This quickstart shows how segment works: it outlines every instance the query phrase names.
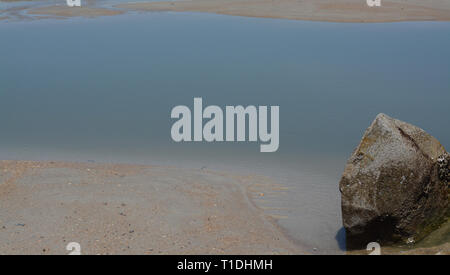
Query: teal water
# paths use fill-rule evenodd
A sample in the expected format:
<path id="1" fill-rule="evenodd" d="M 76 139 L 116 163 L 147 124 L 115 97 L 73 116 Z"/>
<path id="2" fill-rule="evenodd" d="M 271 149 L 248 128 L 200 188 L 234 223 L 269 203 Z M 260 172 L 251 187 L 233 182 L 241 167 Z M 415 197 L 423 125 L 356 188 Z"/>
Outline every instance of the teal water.
<path id="1" fill-rule="evenodd" d="M 338 183 L 346 161 L 367 127 L 378 113 L 382 112 L 422 127 L 441 141 L 444 146 L 450 148 L 450 23 L 425 23 L 343 24 L 248 18 L 186 13 L 144 13 L 91 19 L 47 20 L 27 22 L 13 21 L 0 23 L 0 159 L 20 159 L 125 162 L 212 168 L 267 175 L 293 190 L 274 203 L 287 209 L 286 218 L 278 221 L 291 237 L 310 249 L 317 248 L 317 253 L 336 253 L 342 248 L 336 236 L 341 228 Z M 275 153 L 259 154 L 259 143 L 174 143 L 170 136 L 170 110 L 177 105 L 192 106 L 194 97 L 202 97 L 205 105 L 280 105 L 280 149 Z"/>

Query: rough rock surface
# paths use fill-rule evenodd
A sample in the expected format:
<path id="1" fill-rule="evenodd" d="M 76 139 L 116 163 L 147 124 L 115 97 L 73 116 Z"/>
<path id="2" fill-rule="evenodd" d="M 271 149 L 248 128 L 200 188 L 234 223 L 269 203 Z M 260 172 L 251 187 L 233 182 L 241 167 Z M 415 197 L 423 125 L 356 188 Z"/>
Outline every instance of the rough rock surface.
<path id="1" fill-rule="evenodd" d="M 342 196 L 343 223 L 347 234 L 347 246 L 350 250 L 363 248 L 370 242 L 376 241 L 382 244 L 389 244 L 401 242 L 415 242 L 421 239 L 440 225 L 450 215 L 449 198 L 449 191 L 447 186 L 448 174 L 448 155 L 444 147 L 434 138 L 420 128 L 392 118 L 384 114 L 380 114 L 366 131 L 362 140 L 349 160 L 340 183 L 340 189 Z"/>
<path id="2" fill-rule="evenodd" d="M 448 154 L 443 155 L 438 158 L 439 173 L 439 177 L 442 181 L 447 182 L 447 186 L 449 184 L 450 180 L 450 154 L 446 153 Z"/>

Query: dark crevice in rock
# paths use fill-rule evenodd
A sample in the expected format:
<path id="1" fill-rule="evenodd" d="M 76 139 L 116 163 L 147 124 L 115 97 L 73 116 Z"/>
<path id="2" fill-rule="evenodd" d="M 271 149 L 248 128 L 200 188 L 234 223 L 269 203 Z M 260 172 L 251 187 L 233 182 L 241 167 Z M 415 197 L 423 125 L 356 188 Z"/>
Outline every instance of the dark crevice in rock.
<path id="1" fill-rule="evenodd" d="M 404 130 L 399 127 L 397 127 L 397 128 L 402 136 L 410 142 L 416 150 L 422 154 L 425 158 L 430 159 L 430 157 L 425 153 L 411 136 L 407 134 Z"/>

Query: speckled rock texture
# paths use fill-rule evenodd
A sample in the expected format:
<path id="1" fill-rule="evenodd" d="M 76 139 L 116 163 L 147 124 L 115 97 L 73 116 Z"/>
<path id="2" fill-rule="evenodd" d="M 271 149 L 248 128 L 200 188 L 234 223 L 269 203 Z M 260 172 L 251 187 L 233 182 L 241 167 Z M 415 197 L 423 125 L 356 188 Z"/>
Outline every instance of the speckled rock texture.
<path id="1" fill-rule="evenodd" d="M 450 183 L 450 154 L 446 153 L 438 158 L 439 176 L 440 179 L 448 184 Z"/>
<path id="2" fill-rule="evenodd" d="M 340 189 L 342 197 L 342 205 L 343 223 L 346 230 L 348 249 L 362 249 L 369 243 L 375 241 L 383 244 L 408 243 L 417 242 L 435 229 L 449 217 L 448 163 L 450 158 L 444 147 L 433 137 L 420 128 L 392 118 L 384 114 L 380 114 L 366 131 L 361 142 L 352 155 L 347 164 L 340 183 Z"/>

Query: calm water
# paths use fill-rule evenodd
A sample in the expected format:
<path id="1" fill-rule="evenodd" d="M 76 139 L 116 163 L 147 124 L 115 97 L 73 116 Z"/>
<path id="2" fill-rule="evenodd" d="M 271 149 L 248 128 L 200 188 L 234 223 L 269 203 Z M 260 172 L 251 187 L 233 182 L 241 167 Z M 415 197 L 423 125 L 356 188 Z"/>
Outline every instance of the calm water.
<path id="1" fill-rule="evenodd" d="M 340 205 L 338 182 L 346 161 L 367 127 L 378 113 L 382 112 L 420 126 L 439 139 L 445 147 L 450 147 L 450 23 L 340 24 L 232 17 L 206 14 L 145 13 L 93 19 L 47 20 L 27 22 L 0 22 L 0 159 L 87 160 L 178 165 L 198 168 L 204 167 L 267 175 L 291 188 L 291 192 L 272 202 L 273 206 L 290 209 L 278 214 L 288 216 L 279 222 L 297 242 L 321 253 L 337 252 L 340 248 L 336 236 L 341 228 Z M 204 144 L 173 143 L 170 137 L 170 110 L 177 105 L 192 106 L 193 97 L 202 96 L 205 105 L 280 105 L 280 150 L 271 154 L 259 154 L 259 144 Z"/>

